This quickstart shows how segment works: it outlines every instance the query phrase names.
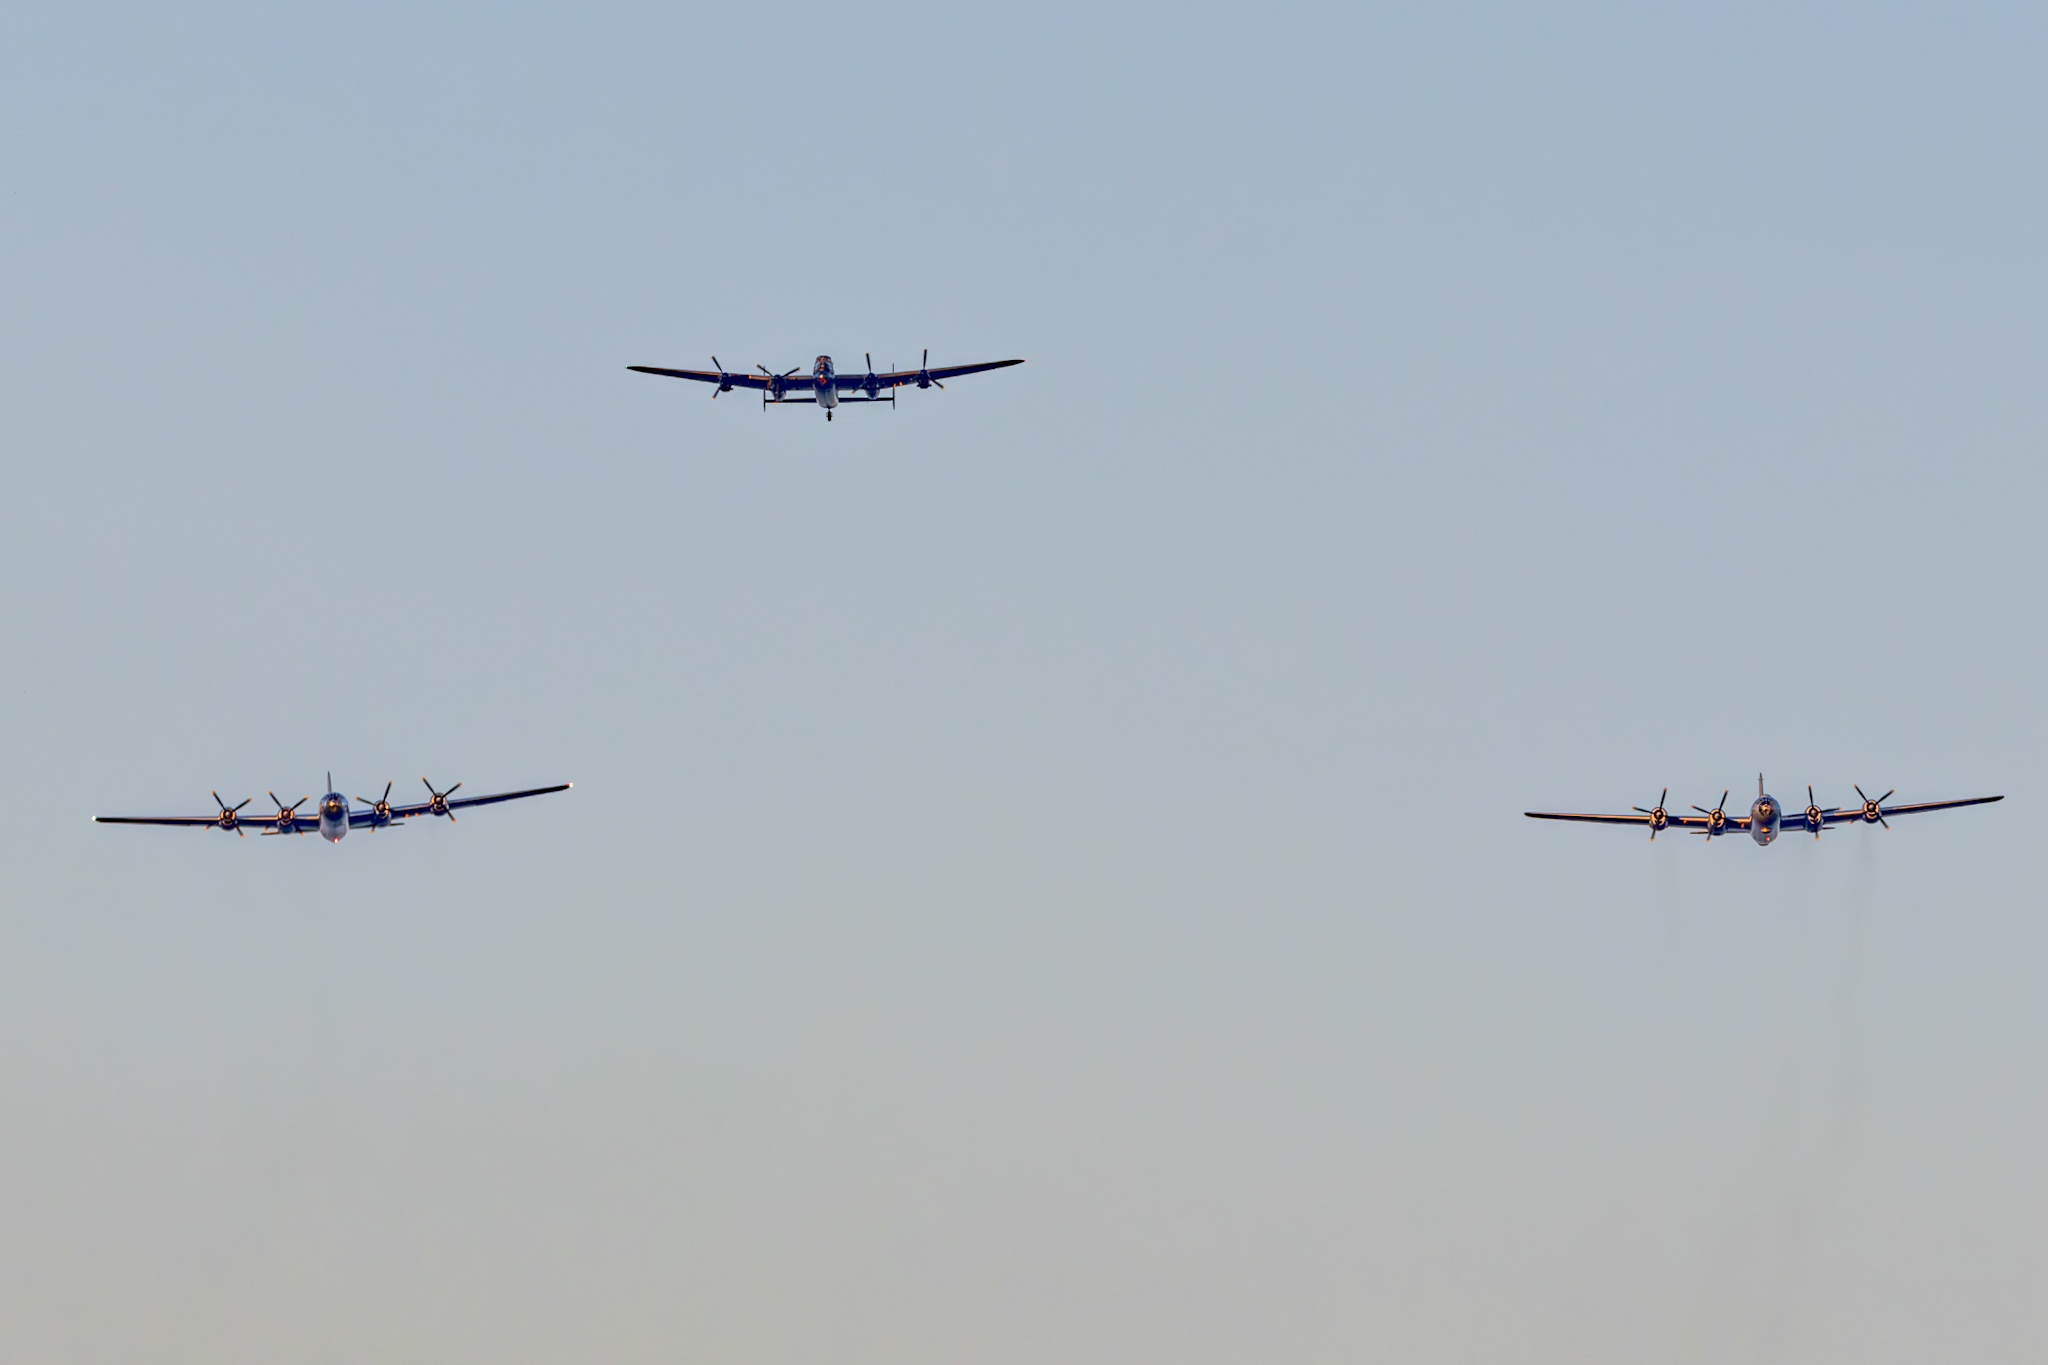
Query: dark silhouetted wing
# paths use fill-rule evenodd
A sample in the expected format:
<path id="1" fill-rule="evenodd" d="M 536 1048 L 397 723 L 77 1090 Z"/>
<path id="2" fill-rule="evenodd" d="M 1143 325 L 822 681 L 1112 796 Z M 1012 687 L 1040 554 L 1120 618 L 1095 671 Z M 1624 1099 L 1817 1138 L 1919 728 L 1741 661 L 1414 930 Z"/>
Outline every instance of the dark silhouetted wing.
<path id="1" fill-rule="evenodd" d="M 728 373 L 722 376 L 719 372 L 663 368 L 647 366 L 634 365 L 626 367 L 632 371 L 709 383 L 715 385 L 725 382 L 739 388 L 759 390 L 766 388 L 768 381 L 765 375 L 755 374 Z M 789 382 L 793 384 L 798 380 L 793 376 Z"/>
<path id="2" fill-rule="evenodd" d="M 955 377 L 1019 365 L 1025 362 L 1022 358 L 953 366 L 933 367 L 926 371 L 931 379 L 942 382 Z M 894 371 L 875 376 L 882 387 L 898 387 L 915 385 L 921 371 L 914 370 Z M 836 377 L 842 389 L 860 389 L 865 383 L 865 375 L 842 374 Z"/>
<path id="3" fill-rule="evenodd" d="M 317 815 L 293 815 L 289 829 L 282 825 L 275 814 L 267 816 L 242 817 L 232 826 L 223 826 L 217 813 L 213 816 L 185 817 L 95 817 L 96 823 L 194 828 L 208 827 L 234 830 L 241 833 L 302 833 L 317 829 L 319 822 Z"/>
<path id="4" fill-rule="evenodd" d="M 1909 804 L 1895 806 L 1886 804 L 1882 810 L 1887 817 L 1912 813 L 1957 808 L 1991 803 L 2003 800 L 2003 794 L 1985 797 Z"/>
<path id="5" fill-rule="evenodd" d="M 1880 807 L 1884 820 L 1901 815 L 1987 804 L 2004 800 L 2003 794 L 1984 797 L 1893 805 L 1886 800 Z M 1857 804 L 1847 806 L 1824 817 L 1827 824 L 1866 823 L 1864 806 Z"/>
<path id="6" fill-rule="evenodd" d="M 955 366 L 933 367 L 926 372 L 932 380 L 941 382 L 959 376 L 1019 365 L 1025 362 L 1022 358 Z M 914 370 L 879 372 L 874 377 L 878 389 L 890 389 L 916 385 L 921 371 Z M 840 372 L 835 377 L 836 388 L 842 393 L 864 392 L 867 384 L 866 372 Z"/>
<path id="7" fill-rule="evenodd" d="M 480 796 L 449 798 L 446 804 L 449 809 L 455 810 L 498 803 L 569 790 L 574 784 L 565 783 L 538 788 Z M 433 804 L 429 801 L 402 805 L 392 805 L 389 817 L 394 821 L 413 818 L 431 813 Z"/>
<path id="8" fill-rule="evenodd" d="M 936 380 L 943 380 L 965 375 L 1014 366 L 1024 363 L 1022 358 L 988 362 L 955 366 L 935 367 L 929 370 L 930 376 Z M 908 374 L 906 382 L 915 382 L 918 373 L 913 371 Z"/>
<path id="9" fill-rule="evenodd" d="M 492 804 L 569 790 L 574 784 L 565 783 L 538 788 L 481 796 L 450 799 L 448 805 L 452 808 L 464 808 Z"/>
<path id="10" fill-rule="evenodd" d="M 1617 814 L 1531 812 L 1524 812 L 1528 818 L 1647 827 L 1652 823 L 1650 815 L 1643 813 Z M 1705 828 L 1710 824 L 1705 816 L 1668 814 L 1665 828 Z M 1747 818 L 1728 816 L 1724 828 L 1747 828 Z"/>

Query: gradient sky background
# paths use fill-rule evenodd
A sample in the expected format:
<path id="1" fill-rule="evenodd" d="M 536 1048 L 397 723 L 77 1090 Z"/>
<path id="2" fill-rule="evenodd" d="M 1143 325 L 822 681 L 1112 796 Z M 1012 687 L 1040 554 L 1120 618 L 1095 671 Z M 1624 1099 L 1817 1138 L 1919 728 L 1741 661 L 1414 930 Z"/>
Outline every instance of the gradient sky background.
<path id="1" fill-rule="evenodd" d="M 559 1362 L 1895 1361 L 2039 1358 L 2048 1348 L 2040 805 L 2048 743 L 2041 636 L 2048 19 L 2028 6 L 1721 6 L 1712 18 L 1629 7 L 756 7 L 16 6 L 0 14 L 1 747 L 11 791 L 0 837 L 0 1358 L 46 1362 Z M 572 794 L 341 845 L 93 827 L 88 818 L 316 792 L 327 768 L 349 793 L 576 781 Z M 1787 800 L 2008 794 L 2005 805 L 1759 848 L 1526 822 L 1521 810 L 1747 799 L 1760 768 Z M 1029 365 L 833 421 L 626 372 L 625 365 L 915 363 L 1025 356 Z"/>

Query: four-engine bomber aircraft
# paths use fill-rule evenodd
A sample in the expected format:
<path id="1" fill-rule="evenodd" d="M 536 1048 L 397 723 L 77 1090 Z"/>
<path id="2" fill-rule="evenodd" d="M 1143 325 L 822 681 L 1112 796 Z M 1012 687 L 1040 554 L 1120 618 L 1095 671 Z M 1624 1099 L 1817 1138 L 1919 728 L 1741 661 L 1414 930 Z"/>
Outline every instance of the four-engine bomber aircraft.
<path id="1" fill-rule="evenodd" d="M 253 797 L 231 808 L 213 792 L 218 811 L 213 815 L 158 817 L 94 817 L 98 823 L 222 829 L 244 835 L 244 825 L 259 829 L 264 836 L 317 832 L 330 843 L 338 843 L 351 828 L 366 827 L 375 830 L 400 827 L 401 822 L 424 815 L 444 817 L 455 823 L 454 810 L 497 803 L 568 790 L 570 783 L 491 795 L 453 798 L 461 783 L 439 792 L 423 777 L 430 799 L 419 803 L 393 806 L 390 802 L 391 782 L 380 799 L 355 798 L 369 809 L 357 810 L 333 786 L 329 773 L 327 793 L 320 798 L 315 813 L 302 815 L 296 812 L 310 797 L 303 797 L 288 807 L 271 792 L 270 798 L 277 809 L 275 815 L 243 818 L 240 813 Z"/>
<path id="2" fill-rule="evenodd" d="M 1664 806 L 1668 788 L 1653 808 L 1632 807 L 1633 814 L 1600 814 L 1525 812 L 1528 818 L 1642 826 L 1647 826 L 1652 840 L 1664 829 L 1677 828 L 1709 838 L 1744 831 L 1760 846 L 1772 843 L 1782 831 L 1796 830 L 1810 831 L 1817 839 L 1824 830 L 1853 821 L 1888 826 L 1888 817 L 2002 801 L 2002 795 L 1901 805 L 1885 805 L 1893 791 L 1872 799 L 1856 786 L 1861 806 L 1819 808 L 1810 785 L 1806 810 L 1788 815 L 1781 802 L 1763 791 L 1763 775 L 1759 775 L 1759 793 L 1746 817 L 1725 814 L 1726 795 L 1712 811 L 1695 805 L 1696 816 L 1670 814 Z"/>
<path id="3" fill-rule="evenodd" d="M 817 356 L 809 379 L 797 379 L 801 366 L 776 374 L 757 364 L 758 374 L 727 373 L 715 355 L 711 357 L 718 370 L 700 371 L 633 365 L 629 370 L 714 384 L 713 398 L 736 387 L 762 391 L 764 408 L 771 403 L 816 403 L 830 420 L 837 405 L 848 403 L 883 402 L 894 404 L 897 389 L 913 385 L 921 389 L 944 388 L 944 379 L 1023 364 L 1022 359 L 930 368 L 928 348 L 918 370 L 874 373 L 870 354 L 867 358 L 867 373 L 859 377 L 837 374 L 831 356 Z"/>

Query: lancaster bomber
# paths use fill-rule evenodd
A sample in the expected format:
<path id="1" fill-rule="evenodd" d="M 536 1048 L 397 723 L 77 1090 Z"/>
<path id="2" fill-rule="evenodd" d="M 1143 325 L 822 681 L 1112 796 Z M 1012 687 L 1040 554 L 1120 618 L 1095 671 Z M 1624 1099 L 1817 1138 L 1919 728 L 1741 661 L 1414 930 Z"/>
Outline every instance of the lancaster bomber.
<path id="1" fill-rule="evenodd" d="M 1670 827 L 1711 838 L 1738 832 L 1748 833 L 1759 846 L 1770 845 L 1784 830 L 1810 831 L 1817 839 L 1823 831 L 1848 823 L 1880 824 L 1889 830 L 1888 817 L 1998 802 L 2003 795 L 1899 805 L 1885 805 L 1894 791 L 1872 799 L 1856 786 L 1860 806 L 1819 808 L 1809 785 L 1809 801 L 1804 811 L 1788 813 L 1776 798 L 1765 793 L 1761 773 L 1758 794 L 1746 816 L 1726 814 L 1727 791 L 1713 810 L 1694 805 L 1698 815 L 1671 814 L 1665 807 L 1667 788 L 1653 808 L 1632 807 L 1633 814 L 1525 812 L 1528 818 L 1639 826 L 1646 826 L 1653 841 L 1658 833 Z"/>
<path id="2" fill-rule="evenodd" d="M 217 812 L 211 815 L 150 817 L 97 816 L 97 823 L 219 829 L 243 835 L 246 827 L 257 829 L 263 836 L 316 833 L 336 845 L 353 828 L 385 829 L 402 827 L 404 822 L 420 816 L 442 817 L 456 823 L 455 810 L 569 790 L 570 783 L 489 795 L 454 798 L 460 782 L 441 792 L 423 777 L 430 798 L 418 803 L 394 805 L 389 800 L 393 783 L 388 782 L 382 798 L 355 798 L 366 808 L 357 810 L 334 787 L 329 773 L 326 791 L 311 814 L 298 814 L 298 808 L 311 798 L 306 796 L 288 806 L 269 793 L 276 814 L 242 817 L 240 813 L 253 797 L 230 808 L 214 791 Z"/>
<path id="3" fill-rule="evenodd" d="M 761 391 L 764 409 L 770 404 L 815 404 L 823 408 L 829 422 L 837 405 L 852 403 L 886 402 L 894 406 L 897 389 L 909 386 L 944 389 L 944 379 L 1023 364 L 1022 358 L 954 366 L 930 367 L 928 348 L 918 370 L 875 373 L 870 354 L 865 375 L 839 375 L 829 354 L 816 357 L 809 378 L 798 378 L 801 366 L 776 374 L 757 364 L 758 373 L 728 373 L 715 355 L 711 357 L 717 370 L 701 371 L 635 365 L 626 367 L 633 371 L 715 384 L 711 397 L 740 388 Z"/>

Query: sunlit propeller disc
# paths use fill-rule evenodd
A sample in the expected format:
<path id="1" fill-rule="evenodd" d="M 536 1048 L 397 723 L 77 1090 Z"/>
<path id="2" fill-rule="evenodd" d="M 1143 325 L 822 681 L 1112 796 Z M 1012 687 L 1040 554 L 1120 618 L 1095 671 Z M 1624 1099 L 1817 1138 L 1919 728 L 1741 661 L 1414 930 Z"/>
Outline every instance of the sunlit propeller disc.
<path id="1" fill-rule="evenodd" d="M 389 797 L 393 783 L 388 781 L 384 795 L 375 801 L 357 796 L 356 800 L 371 808 L 375 820 L 371 826 L 373 830 L 381 829 L 390 823 L 390 814 Z"/>
<path id="2" fill-rule="evenodd" d="M 1695 804 L 1692 808 L 1708 817 L 1708 827 L 1700 832 L 1710 838 L 1722 832 L 1726 825 L 1725 804 L 1730 791 L 1724 791 L 1724 795 L 1714 809 L 1710 811 Z"/>
<path id="3" fill-rule="evenodd" d="M 275 827 L 275 832 L 280 834 L 296 832 L 295 814 L 298 807 L 311 798 L 304 795 L 297 801 L 288 806 L 281 802 L 273 792 L 268 792 L 269 797 L 277 807 L 277 813 L 271 822 Z"/>
<path id="4" fill-rule="evenodd" d="M 449 819 L 452 823 L 457 822 L 447 803 L 447 799 L 464 784 L 458 782 L 445 791 L 436 791 L 431 783 L 423 776 L 422 780 L 430 793 L 429 812 Z"/>
<path id="5" fill-rule="evenodd" d="M 238 815 L 241 809 L 247 806 L 253 798 L 248 798 L 234 807 L 228 807 L 215 791 L 212 795 L 220 809 L 221 814 L 217 822 L 223 829 L 233 829 L 239 837 L 246 837 L 246 833 L 242 830 Z"/>
<path id="6" fill-rule="evenodd" d="M 1809 784 L 1809 804 L 1803 814 L 1807 825 L 1816 839 L 1828 827 L 1825 822 L 1825 817 L 1837 812 L 1840 808 L 1819 808 L 1812 788 Z"/>
<path id="7" fill-rule="evenodd" d="M 1650 839 L 1654 842 L 1655 836 L 1668 824 L 1668 813 L 1665 808 L 1665 802 L 1668 797 L 1668 787 L 1661 794 L 1655 808 L 1632 807 L 1635 811 L 1650 816 Z"/>

